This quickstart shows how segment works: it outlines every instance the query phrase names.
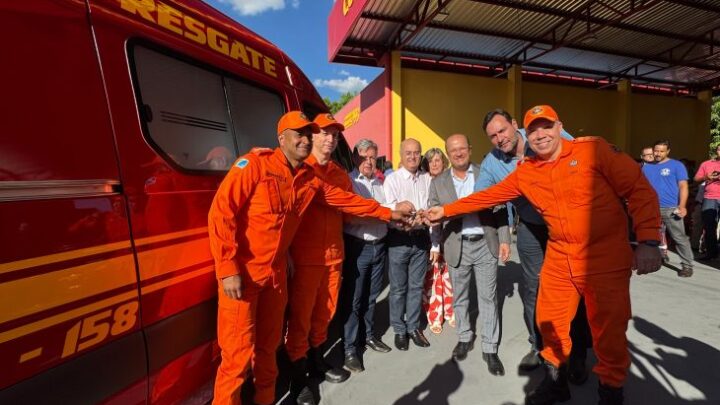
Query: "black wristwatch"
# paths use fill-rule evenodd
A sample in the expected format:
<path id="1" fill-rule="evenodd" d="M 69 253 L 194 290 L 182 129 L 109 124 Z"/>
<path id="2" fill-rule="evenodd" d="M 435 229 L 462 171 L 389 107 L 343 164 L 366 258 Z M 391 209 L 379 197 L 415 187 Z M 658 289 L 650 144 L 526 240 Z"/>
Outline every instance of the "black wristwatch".
<path id="1" fill-rule="evenodd" d="M 642 241 L 639 241 L 640 244 L 644 244 L 648 246 L 654 247 L 658 247 L 660 246 L 660 242 L 657 240 L 646 240 Z"/>

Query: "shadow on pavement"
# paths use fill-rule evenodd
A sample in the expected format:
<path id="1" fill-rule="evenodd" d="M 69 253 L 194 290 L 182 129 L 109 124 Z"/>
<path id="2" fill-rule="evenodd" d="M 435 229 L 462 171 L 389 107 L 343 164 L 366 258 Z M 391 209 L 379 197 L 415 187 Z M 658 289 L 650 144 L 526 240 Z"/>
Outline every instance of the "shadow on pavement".
<path id="1" fill-rule="evenodd" d="M 630 342 L 629 347 L 632 361 L 641 376 L 630 373 L 626 385 L 634 398 L 641 398 L 646 403 L 669 405 L 680 404 L 717 404 L 720 397 L 720 350 L 691 337 L 677 337 L 654 324 L 640 317 L 633 317 L 633 324 L 636 330 L 652 340 L 657 347 L 649 353 Z M 704 398 L 689 399 L 680 397 L 677 387 L 682 384 L 690 386 L 701 393 Z M 683 391 L 688 393 L 688 388 L 684 386 Z"/>
<path id="2" fill-rule="evenodd" d="M 393 405 L 419 405 L 423 404 L 432 405 L 449 405 L 448 397 L 459 388 L 463 380 L 463 374 L 456 363 L 451 358 L 444 363 L 435 365 L 426 378 L 411 391 L 395 401 Z"/>

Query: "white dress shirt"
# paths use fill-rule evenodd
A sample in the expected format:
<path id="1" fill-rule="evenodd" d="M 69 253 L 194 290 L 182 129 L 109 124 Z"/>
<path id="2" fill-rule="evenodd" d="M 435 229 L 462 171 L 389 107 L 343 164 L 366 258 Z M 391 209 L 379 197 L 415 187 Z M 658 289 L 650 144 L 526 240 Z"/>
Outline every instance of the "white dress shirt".
<path id="1" fill-rule="evenodd" d="M 366 241 L 373 241 L 381 239 L 385 237 L 387 233 L 387 223 L 374 218 L 364 218 L 353 216 L 348 216 L 349 220 L 344 224 L 344 233 Z M 361 174 L 356 167 L 349 175 L 355 193 L 365 198 L 373 199 L 384 206 L 389 207 L 386 201 L 382 182 L 375 176 L 369 178 Z"/>
<path id="2" fill-rule="evenodd" d="M 395 209 L 395 204 L 404 201 L 408 201 L 412 203 L 416 210 L 426 210 L 428 207 L 429 190 L 431 179 L 429 173 L 421 173 L 418 171 L 414 174 L 402 167 L 392 173 L 386 178 L 383 186 L 388 207 Z M 396 225 L 389 225 L 393 227 Z"/>
<path id="3" fill-rule="evenodd" d="M 475 181 L 472 164 L 470 165 L 463 179 L 456 177 L 454 169 L 450 168 L 451 172 L 450 172 L 453 183 L 458 199 L 463 198 L 473 193 Z M 484 234 L 484 230 L 481 225 L 478 213 L 476 212 L 462 216 L 462 235 L 480 235 Z"/>

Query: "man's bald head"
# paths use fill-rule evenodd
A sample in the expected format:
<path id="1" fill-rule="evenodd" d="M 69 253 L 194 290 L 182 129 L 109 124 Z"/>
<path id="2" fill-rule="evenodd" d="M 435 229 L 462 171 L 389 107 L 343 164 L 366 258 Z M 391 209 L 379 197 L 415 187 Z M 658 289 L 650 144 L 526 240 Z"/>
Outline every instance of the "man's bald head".
<path id="1" fill-rule="evenodd" d="M 412 173 L 417 172 L 420 164 L 421 152 L 422 154 L 421 144 L 416 140 L 412 138 L 408 138 L 401 142 L 400 147 L 401 163 L 402 167 Z"/>
<path id="2" fill-rule="evenodd" d="M 463 134 L 453 134 L 446 139 L 445 148 L 452 166 L 454 170 L 464 171 L 468 169 L 470 163 L 471 149 L 468 137 Z"/>

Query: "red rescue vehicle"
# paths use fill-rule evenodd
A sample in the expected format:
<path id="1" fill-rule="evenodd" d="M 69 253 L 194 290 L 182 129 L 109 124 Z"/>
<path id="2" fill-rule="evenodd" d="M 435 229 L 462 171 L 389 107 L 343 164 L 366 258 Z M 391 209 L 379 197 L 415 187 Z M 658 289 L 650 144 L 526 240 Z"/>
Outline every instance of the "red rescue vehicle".
<path id="1" fill-rule="evenodd" d="M 207 402 L 220 355 L 216 345 L 216 284 L 207 235 L 207 213 L 218 184 L 234 158 L 255 146 L 277 146 L 276 121 L 286 110 L 302 109 L 311 117 L 327 109 L 309 80 L 278 48 L 199 0 L 37 0 L 0 2 L 0 28 L 4 55 L 0 70 L 3 83 L 0 136 L 0 403 L 116 403 L 121 404 Z"/>

